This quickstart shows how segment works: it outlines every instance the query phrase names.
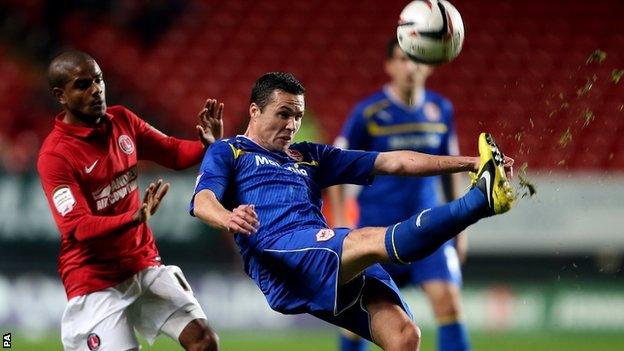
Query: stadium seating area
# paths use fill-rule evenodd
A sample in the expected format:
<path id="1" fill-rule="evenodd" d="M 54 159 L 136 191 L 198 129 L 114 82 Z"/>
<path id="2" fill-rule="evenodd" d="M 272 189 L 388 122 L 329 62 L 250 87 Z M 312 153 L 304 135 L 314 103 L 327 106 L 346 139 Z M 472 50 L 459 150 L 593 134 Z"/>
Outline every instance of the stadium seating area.
<path id="1" fill-rule="evenodd" d="M 374 90 L 386 80 L 382 67 L 385 43 L 393 33 L 397 16 L 406 1 L 351 0 L 347 1 L 311 0 L 307 1 L 195 0 L 188 3 L 148 45 L 141 33 L 119 25 L 119 5 L 93 16 L 83 9 L 69 13 L 61 21 L 54 44 L 87 50 L 100 62 L 106 75 L 110 102 L 129 104 L 143 115 L 157 118 L 157 125 L 164 130 L 179 135 L 191 136 L 197 112 L 207 97 L 217 97 L 226 103 L 227 134 L 241 132 L 244 125 L 250 87 L 255 78 L 266 71 L 285 70 L 295 73 L 307 87 L 307 109 L 318 119 L 328 142 L 336 135 L 352 104 Z M 514 154 L 518 162 L 528 162 L 531 168 L 567 170 L 624 170 L 624 115 L 624 77 L 617 83 L 616 70 L 624 70 L 624 24 L 619 15 L 624 9 L 624 3 L 616 0 L 603 0 L 589 4 L 583 1 L 528 1 L 454 0 L 462 15 L 466 30 L 464 49 L 456 61 L 440 68 L 430 82 L 432 88 L 446 95 L 454 102 L 461 148 L 467 153 L 474 153 L 476 136 L 484 129 L 493 132 L 509 154 Z M 18 42 L 0 38 L 0 121 L 4 127 L 0 132 L 0 151 L 23 156 L 4 156 L 4 170 L 22 170 L 26 165 L 15 167 L 5 160 L 21 159 L 27 164 L 28 157 L 34 157 L 37 143 L 49 128 L 54 105 L 37 94 L 46 94 L 41 76 L 47 60 L 23 59 Z M 11 1 L 7 8 L 17 15 L 42 9 L 43 1 L 32 0 L 23 2 Z M 599 54 L 588 64 L 588 58 L 596 49 L 606 53 L 603 63 Z M 141 8 L 129 6 L 136 14 Z"/>

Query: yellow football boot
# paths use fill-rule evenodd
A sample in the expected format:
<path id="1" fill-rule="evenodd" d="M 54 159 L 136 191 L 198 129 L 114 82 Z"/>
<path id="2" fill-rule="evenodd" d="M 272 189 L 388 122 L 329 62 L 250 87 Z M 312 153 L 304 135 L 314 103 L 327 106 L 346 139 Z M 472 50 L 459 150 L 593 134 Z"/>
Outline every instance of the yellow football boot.
<path id="1" fill-rule="evenodd" d="M 478 142 L 478 146 L 480 157 L 480 167 L 476 174 L 471 171 L 472 187 L 476 187 L 483 191 L 486 196 L 491 214 L 492 215 L 505 213 L 512 207 L 515 200 L 514 191 L 505 173 L 504 166 L 504 157 L 493 137 L 488 133 L 481 133 Z"/>

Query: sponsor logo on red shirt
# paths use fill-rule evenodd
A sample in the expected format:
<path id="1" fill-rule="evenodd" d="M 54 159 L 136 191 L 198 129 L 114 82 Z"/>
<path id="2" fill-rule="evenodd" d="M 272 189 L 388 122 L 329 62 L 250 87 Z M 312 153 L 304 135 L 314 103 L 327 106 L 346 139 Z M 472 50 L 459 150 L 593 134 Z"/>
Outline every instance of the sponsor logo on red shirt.
<path id="1" fill-rule="evenodd" d="M 124 198 L 138 187 L 137 180 L 137 167 L 135 166 L 120 176 L 116 178 L 108 185 L 102 189 L 99 190 L 92 193 L 93 198 L 96 203 L 97 211 L 101 210 L 111 205 Z"/>

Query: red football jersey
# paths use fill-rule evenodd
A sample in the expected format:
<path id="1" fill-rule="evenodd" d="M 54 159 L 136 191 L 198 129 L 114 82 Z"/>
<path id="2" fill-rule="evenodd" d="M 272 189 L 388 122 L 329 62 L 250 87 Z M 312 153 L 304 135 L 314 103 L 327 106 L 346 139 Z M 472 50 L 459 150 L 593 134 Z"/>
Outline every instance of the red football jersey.
<path id="1" fill-rule="evenodd" d="M 142 197 L 137 180 L 137 159 L 152 160 L 163 166 L 175 169 L 184 169 L 200 162 L 204 152 L 203 144 L 199 141 L 180 140 L 163 134 L 122 106 L 113 106 L 107 109 L 106 116 L 96 129 L 63 123 L 64 112 L 56 116 L 54 129 L 45 140 L 41 148 L 37 165 L 43 188 L 61 235 L 61 250 L 58 261 L 58 270 L 64 285 L 68 299 L 117 285 L 148 266 L 159 265 L 160 259 L 151 229 L 144 223 L 135 223 L 131 216 L 138 210 Z"/>

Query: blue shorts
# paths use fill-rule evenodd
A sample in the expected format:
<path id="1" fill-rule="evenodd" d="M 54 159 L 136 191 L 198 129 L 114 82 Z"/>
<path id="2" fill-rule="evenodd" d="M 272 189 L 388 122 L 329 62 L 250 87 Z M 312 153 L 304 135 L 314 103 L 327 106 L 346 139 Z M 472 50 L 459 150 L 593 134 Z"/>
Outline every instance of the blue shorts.
<path id="1" fill-rule="evenodd" d="M 447 242 L 433 253 L 425 258 L 414 262 L 408 265 L 388 264 L 384 264 L 383 268 L 388 272 L 399 287 L 404 287 L 410 285 L 420 285 L 427 281 L 440 280 L 450 282 L 461 287 L 462 281 L 462 276 L 460 264 L 456 250 L 452 240 Z"/>
<path id="2" fill-rule="evenodd" d="M 309 313 L 329 323 L 342 327 L 370 340 L 369 316 L 362 302 L 362 296 L 370 294 L 383 294 L 405 310 L 408 315 L 412 317 L 407 305 L 403 300 L 396 285 L 380 265 L 376 264 L 368 268 L 358 277 L 343 286 L 338 286 L 338 281 L 343 242 L 351 230 L 346 228 L 336 228 L 333 232 L 320 228 L 312 228 L 292 232 L 277 238 L 269 244 L 257 246 L 248 266 L 249 273 L 266 297 L 271 308 L 284 314 Z"/>

